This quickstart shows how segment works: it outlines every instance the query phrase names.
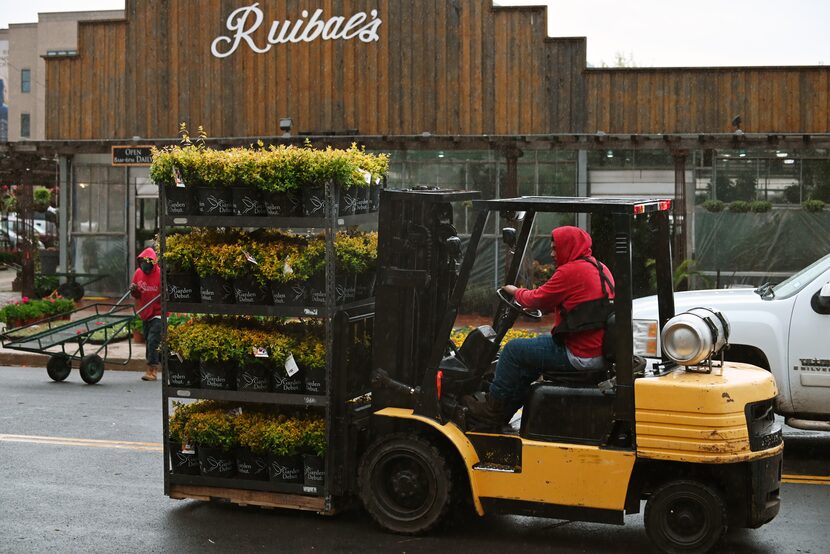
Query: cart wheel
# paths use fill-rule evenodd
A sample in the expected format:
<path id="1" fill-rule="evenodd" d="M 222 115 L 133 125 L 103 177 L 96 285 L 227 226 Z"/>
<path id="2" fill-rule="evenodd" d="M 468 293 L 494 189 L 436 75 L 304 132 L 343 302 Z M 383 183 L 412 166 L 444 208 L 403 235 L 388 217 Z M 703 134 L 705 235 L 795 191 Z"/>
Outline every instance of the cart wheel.
<path id="1" fill-rule="evenodd" d="M 56 355 L 52 355 L 49 359 L 46 366 L 47 372 L 51 379 L 59 382 L 65 380 L 69 375 L 71 371 L 71 362 L 69 357 L 63 354 L 58 354 Z"/>
<path id="2" fill-rule="evenodd" d="M 61 284 L 58 288 L 58 294 L 65 298 L 77 301 L 83 298 L 85 291 L 82 285 L 81 285 L 76 282 L 69 282 Z"/>
<path id="3" fill-rule="evenodd" d="M 79 369 L 81 377 L 87 384 L 96 384 L 102 378 L 104 371 L 104 363 L 102 358 L 94 353 L 83 357 L 81 360 Z"/>

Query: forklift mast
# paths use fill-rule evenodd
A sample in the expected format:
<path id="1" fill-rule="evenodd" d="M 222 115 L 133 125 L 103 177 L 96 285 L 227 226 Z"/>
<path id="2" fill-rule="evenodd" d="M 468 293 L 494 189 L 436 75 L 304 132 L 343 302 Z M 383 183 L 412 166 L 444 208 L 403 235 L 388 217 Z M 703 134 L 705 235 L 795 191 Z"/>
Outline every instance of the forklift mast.
<path id="1" fill-rule="evenodd" d="M 376 287 L 375 317 L 373 347 L 373 369 L 382 369 L 394 380 L 413 388 L 422 384 L 426 367 L 438 364 L 433 359 L 437 335 L 443 332 L 450 311 L 453 319 L 466 283 L 458 281 L 462 256 L 461 241 L 453 221 L 453 203 L 477 199 L 481 194 L 473 191 L 450 191 L 423 187 L 418 189 L 381 191 L 378 230 L 378 281 Z M 476 237 L 471 237 L 468 254 L 475 252 L 474 247 L 480 237 Z M 377 406 L 387 403 L 376 393 L 372 402 Z M 457 296 L 456 306 L 451 306 L 451 299 Z"/>

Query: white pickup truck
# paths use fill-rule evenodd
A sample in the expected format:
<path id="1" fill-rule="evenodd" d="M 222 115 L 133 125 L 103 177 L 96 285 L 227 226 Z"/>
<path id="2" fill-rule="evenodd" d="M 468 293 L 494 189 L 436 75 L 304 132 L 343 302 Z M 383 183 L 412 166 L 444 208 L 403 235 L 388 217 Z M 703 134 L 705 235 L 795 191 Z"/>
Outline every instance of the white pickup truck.
<path id="1" fill-rule="evenodd" d="M 675 312 L 680 313 L 695 307 L 705 307 L 722 312 L 730 323 L 729 347 L 725 355 L 726 360 L 746 362 L 770 370 L 774 375 L 780 391 L 776 401 L 776 412 L 788 418 L 790 426 L 830 431 L 830 255 L 827 255 L 779 284 L 762 286 L 756 289 L 732 289 L 704 290 L 675 293 Z M 656 296 L 634 300 L 632 312 L 635 330 L 634 349 L 636 354 L 649 358 L 659 358 L 660 340 L 657 330 L 658 309 Z"/>

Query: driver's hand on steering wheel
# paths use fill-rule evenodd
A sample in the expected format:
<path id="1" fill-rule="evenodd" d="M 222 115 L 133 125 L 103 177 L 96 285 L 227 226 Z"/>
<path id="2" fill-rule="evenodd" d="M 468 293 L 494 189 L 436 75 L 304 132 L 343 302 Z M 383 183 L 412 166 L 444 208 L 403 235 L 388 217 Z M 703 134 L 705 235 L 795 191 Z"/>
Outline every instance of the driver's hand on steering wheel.
<path id="1" fill-rule="evenodd" d="M 505 293 L 511 296 L 515 296 L 515 294 L 518 289 L 519 288 L 513 285 L 505 285 L 501 288 Z"/>

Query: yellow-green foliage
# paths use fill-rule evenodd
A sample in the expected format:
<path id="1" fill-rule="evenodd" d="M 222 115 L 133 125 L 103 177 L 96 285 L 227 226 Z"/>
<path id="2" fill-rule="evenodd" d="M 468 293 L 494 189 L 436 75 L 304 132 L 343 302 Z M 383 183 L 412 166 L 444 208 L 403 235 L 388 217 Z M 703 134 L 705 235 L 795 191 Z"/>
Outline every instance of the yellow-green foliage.
<path id="1" fill-rule="evenodd" d="M 236 430 L 233 423 L 234 417 L 224 410 L 213 410 L 192 414 L 184 427 L 184 435 L 188 443 L 209 447 L 218 447 L 228 451 L 237 445 Z"/>
<path id="2" fill-rule="evenodd" d="M 303 450 L 317 455 L 321 457 L 325 456 L 326 450 L 326 428 L 325 421 L 321 418 L 311 418 L 304 421 L 301 441 Z"/>
<path id="3" fill-rule="evenodd" d="M 502 346 L 508 341 L 517 338 L 533 338 L 539 335 L 538 332 L 522 329 L 514 329 L 508 330 L 502 342 Z M 451 337 L 452 342 L 458 347 L 460 347 L 467 336 L 473 329 L 472 327 L 462 327 L 453 329 Z"/>

